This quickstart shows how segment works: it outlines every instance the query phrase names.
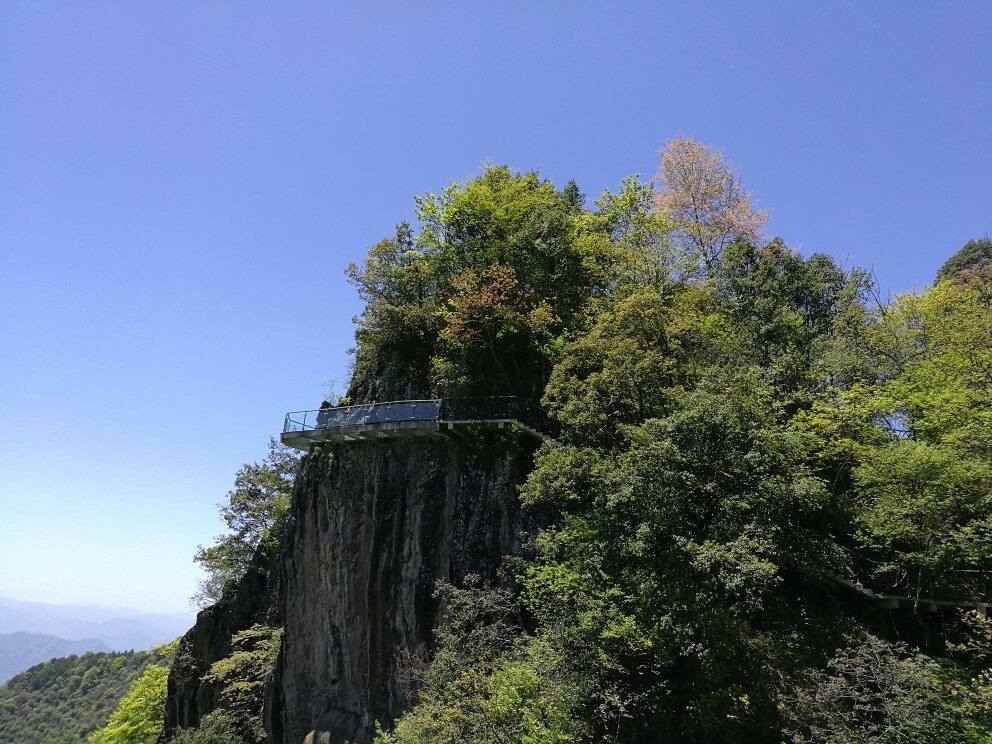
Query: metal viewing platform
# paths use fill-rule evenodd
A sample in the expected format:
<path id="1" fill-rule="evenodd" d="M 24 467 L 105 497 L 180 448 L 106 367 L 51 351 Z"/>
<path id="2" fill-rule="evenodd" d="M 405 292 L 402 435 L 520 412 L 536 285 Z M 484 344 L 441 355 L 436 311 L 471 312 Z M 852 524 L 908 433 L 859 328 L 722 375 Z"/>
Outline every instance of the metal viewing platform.
<path id="1" fill-rule="evenodd" d="M 403 437 L 442 436 L 457 436 L 465 426 L 485 426 L 502 429 L 509 425 L 517 425 L 525 434 L 540 440 L 551 439 L 554 428 L 546 412 L 524 400 L 514 397 L 492 397 L 488 398 L 454 398 L 398 401 L 325 408 L 316 410 L 291 412 L 286 415 L 280 441 L 284 444 L 305 451 L 318 442 L 355 442 Z"/>
<path id="2" fill-rule="evenodd" d="M 899 594 L 877 591 L 865 585 L 857 578 L 845 578 L 834 573 L 828 572 L 828 578 L 838 586 L 858 596 L 880 609 L 887 610 L 907 609 L 920 614 L 930 614 L 955 609 L 976 610 L 984 616 L 988 615 L 992 603 L 979 601 L 977 598 L 941 599 L 929 596 L 915 596 L 907 594 Z M 976 594 L 982 597 L 989 596 L 984 590 Z M 983 573 L 970 571 L 967 573 Z"/>

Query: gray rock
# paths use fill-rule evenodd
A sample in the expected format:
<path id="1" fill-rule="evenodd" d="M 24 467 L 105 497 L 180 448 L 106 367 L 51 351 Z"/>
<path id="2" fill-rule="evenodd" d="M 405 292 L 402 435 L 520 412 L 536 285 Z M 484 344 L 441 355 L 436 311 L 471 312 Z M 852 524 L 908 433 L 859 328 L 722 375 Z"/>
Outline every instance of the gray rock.
<path id="1" fill-rule="evenodd" d="M 439 578 L 457 584 L 470 573 L 493 579 L 503 556 L 521 552 L 520 534 L 538 529 L 537 519 L 519 507 L 515 493 L 530 467 L 530 453 L 491 432 L 461 440 L 438 438 L 397 439 L 325 446 L 303 458 L 281 551 L 271 566 L 259 565 L 243 578 L 233 596 L 200 613 L 195 627 L 184 637 L 170 677 L 164 740 L 179 727 L 195 726 L 216 704 L 216 690 L 198 681 L 212 663 L 230 653 L 230 635 L 255 623 L 285 626 L 277 667 L 268 682 L 265 705 L 266 728 L 272 744 L 298 744 L 315 726 L 327 734 L 320 740 L 369 742 L 376 722 L 388 725 L 414 701 L 412 669 L 427 657 L 441 609 L 433 594 Z"/>

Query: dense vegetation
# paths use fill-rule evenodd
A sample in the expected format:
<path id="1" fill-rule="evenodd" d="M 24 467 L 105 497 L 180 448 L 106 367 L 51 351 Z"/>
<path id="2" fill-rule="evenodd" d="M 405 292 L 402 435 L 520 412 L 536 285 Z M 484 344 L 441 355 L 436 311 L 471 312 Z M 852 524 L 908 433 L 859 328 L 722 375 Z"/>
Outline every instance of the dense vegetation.
<path id="1" fill-rule="evenodd" d="M 167 651 L 159 649 L 153 651 L 109 653 L 93 653 L 56 659 L 37 665 L 7 681 L 0 689 L 0 742 L 15 744 L 34 742 L 41 744 L 81 744 L 98 727 L 105 724 L 133 684 L 148 668 L 167 663 Z M 155 732 L 161 724 L 161 709 L 159 709 Z"/>
<path id="2" fill-rule="evenodd" d="M 218 706 L 205 716 L 197 728 L 181 730 L 171 740 L 176 744 L 264 744 L 266 736 L 263 724 L 263 704 L 265 679 L 273 670 L 282 633 L 281 629 L 257 624 L 233 635 L 230 655 L 214 663 L 204 677 L 204 681 L 218 683 Z"/>
<path id="3" fill-rule="evenodd" d="M 423 676 L 419 705 L 380 738 L 394 742 L 719 741 L 979 740 L 988 736 L 987 648 L 971 640 L 968 654 L 954 656 L 943 647 L 945 635 L 977 631 L 953 616 L 910 616 L 912 649 L 890 645 L 855 622 L 832 577 L 853 577 L 880 590 L 921 598 L 983 600 L 991 553 L 992 274 L 971 243 L 932 288 L 884 301 L 866 272 L 842 267 L 824 253 L 805 256 L 761 235 L 765 219 L 721 155 L 683 137 L 666 146 L 656 182 L 628 179 L 587 208 L 574 183 L 559 191 L 535 174 L 490 166 L 478 179 L 418 199 L 419 233 L 404 225 L 348 272 L 368 305 L 359 320 L 352 397 L 363 400 L 410 396 L 513 394 L 543 403 L 562 426 L 561 443 L 542 447 L 520 499 L 561 515 L 556 524 L 533 540 L 525 559 L 510 561 L 499 585 L 447 587 L 448 621 L 438 634 L 438 654 Z M 871 662 L 891 681 L 891 707 L 869 704 L 879 691 L 857 681 Z M 905 730 L 885 724 L 886 716 L 902 718 Z"/>
<path id="4" fill-rule="evenodd" d="M 433 658 L 419 676 L 419 703 L 379 736 L 382 744 L 464 742 L 951 742 L 992 740 L 992 624 L 967 605 L 988 600 L 986 578 L 992 567 L 992 276 L 987 240 L 971 242 L 945 264 L 932 287 L 884 299 L 868 274 L 820 254 L 804 256 L 762 233 L 767 219 L 721 154 L 681 137 L 666 145 L 656 180 L 627 179 L 589 205 L 574 182 L 560 190 L 537 175 L 492 165 L 475 179 L 417 199 L 418 226 L 402 224 L 347 273 L 367 306 L 358 320 L 352 382 L 343 402 L 446 396 L 514 395 L 546 407 L 560 428 L 559 441 L 543 444 L 519 500 L 558 518 L 503 567 L 499 581 L 440 586 L 446 612 Z M 274 453 L 260 470 L 246 470 L 226 508 L 233 533 L 197 556 L 212 573 L 202 595 L 207 602 L 278 534 L 290 477 Z M 238 682 L 220 708 L 181 741 L 221 742 L 257 739 L 258 680 L 270 663 L 278 629 L 254 628 L 232 656 L 209 674 Z M 841 579 L 912 599 L 917 605 L 885 615 L 841 587 Z M 952 600 L 963 609 L 933 612 L 932 600 Z"/>
<path id="5" fill-rule="evenodd" d="M 156 657 L 133 682 L 104 726 L 89 735 L 88 740 L 91 744 L 149 744 L 156 738 L 162 727 L 169 669 L 178 645 L 177 640 L 172 643 L 155 649 Z"/>
<path id="6" fill-rule="evenodd" d="M 992 265 L 992 241 L 987 236 L 981 239 L 968 241 L 963 248 L 945 262 L 938 271 L 937 280 L 953 279 L 963 272 L 981 270 Z"/>

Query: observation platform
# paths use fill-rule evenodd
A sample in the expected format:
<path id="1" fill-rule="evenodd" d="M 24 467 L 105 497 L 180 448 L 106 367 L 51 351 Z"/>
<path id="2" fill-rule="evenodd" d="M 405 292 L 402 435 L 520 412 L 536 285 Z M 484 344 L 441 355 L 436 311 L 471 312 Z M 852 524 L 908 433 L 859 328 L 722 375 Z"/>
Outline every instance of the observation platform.
<path id="1" fill-rule="evenodd" d="M 830 580 L 840 587 L 858 596 L 881 610 L 909 610 L 922 614 L 931 614 L 954 609 L 977 610 L 982 616 L 988 616 L 991 604 L 986 602 L 974 601 L 966 599 L 940 599 L 924 596 L 912 596 L 878 592 L 864 585 L 859 581 L 842 577 L 832 573 L 827 573 Z"/>
<path id="2" fill-rule="evenodd" d="M 546 412 L 523 399 L 512 397 L 454 398 L 397 401 L 326 408 L 316 410 L 291 412 L 286 415 L 280 439 L 283 444 L 305 451 L 318 442 L 356 442 L 406 437 L 443 436 L 459 436 L 468 426 L 483 426 L 502 429 L 515 424 L 524 434 L 539 440 L 552 439 L 553 426 Z"/>

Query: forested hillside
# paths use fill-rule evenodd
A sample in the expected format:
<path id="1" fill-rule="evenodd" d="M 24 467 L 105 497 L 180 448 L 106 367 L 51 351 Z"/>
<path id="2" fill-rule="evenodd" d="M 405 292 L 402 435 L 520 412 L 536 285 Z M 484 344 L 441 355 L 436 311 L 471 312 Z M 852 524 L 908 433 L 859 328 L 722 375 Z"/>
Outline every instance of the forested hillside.
<path id="1" fill-rule="evenodd" d="M 110 653 L 92 653 L 55 659 L 38 665 L 8 680 L 0 689 L 0 742 L 7 744 L 81 744 L 95 730 L 106 723 L 122 698 L 134 682 L 152 664 L 165 662 L 163 654 L 157 650 L 153 651 Z"/>
<path id="2" fill-rule="evenodd" d="M 465 436 L 442 455 L 422 444 L 421 457 L 527 462 L 515 506 L 542 519 L 503 554 L 499 572 L 435 584 L 444 613 L 430 652 L 390 672 L 390 705 L 408 693 L 413 704 L 394 721 L 372 691 L 328 673 L 325 688 L 297 669 L 308 689 L 287 682 L 287 664 L 351 652 L 339 637 L 382 622 L 385 635 L 400 621 L 355 615 L 346 620 L 287 616 L 280 654 L 257 653 L 251 669 L 252 702 L 231 695 L 195 712 L 214 733 L 185 730 L 183 741 L 212 741 L 226 711 L 253 711 L 240 719 L 246 740 L 262 741 L 262 684 L 269 663 L 269 697 L 294 715 L 265 721 L 276 740 L 311 713 L 287 695 L 324 701 L 326 731 L 349 731 L 360 741 L 393 742 L 980 742 L 992 737 L 992 628 L 984 613 L 992 553 L 992 287 L 987 241 L 974 241 L 947 261 L 933 285 L 890 298 L 867 272 L 821 253 L 805 255 L 763 232 L 767 219 L 722 155 L 689 138 L 667 144 L 656 179 L 631 178 L 590 202 L 573 182 L 560 189 L 536 174 L 491 165 L 478 178 L 417 199 L 418 226 L 402 225 L 348 272 L 362 299 L 351 387 L 338 404 L 421 398 L 513 396 L 546 408 L 556 435 L 533 453 L 509 437 Z M 289 477 L 272 454 L 267 485 L 229 503 L 232 536 L 199 554 L 216 580 L 202 595 L 225 604 L 183 642 L 227 649 L 215 628 L 238 617 L 237 606 L 274 619 L 298 606 L 304 616 L 322 598 L 291 596 L 297 569 L 333 574 L 323 559 L 342 572 L 330 592 L 376 565 L 361 595 L 411 592 L 445 574 L 407 574 L 408 563 L 381 565 L 384 547 L 409 536 L 368 505 L 384 489 L 390 462 L 414 472 L 395 445 L 368 442 L 313 451 L 301 463 L 310 480 L 287 501 Z M 372 530 L 378 519 L 389 528 L 371 552 L 321 558 L 326 540 Z M 202 701 L 189 670 L 225 668 L 225 661 L 199 658 L 174 673 L 176 687 Z M 280 605 L 255 608 L 261 585 L 287 592 Z M 467 472 L 451 466 L 435 479 L 456 490 Z M 383 664 L 398 665 L 411 646 L 382 649 Z M 239 598 L 234 581 L 248 572 L 253 595 Z M 416 498 L 449 498 L 435 485 L 416 492 Z M 352 480 L 329 480 L 343 461 Z M 273 541 L 283 535 L 281 576 Z M 329 530 L 308 544 L 307 530 Z"/>
<path id="3" fill-rule="evenodd" d="M 8 634 L 0 634 L 0 684 L 16 674 L 44 661 L 58 657 L 110 650 L 98 639 L 68 640 L 43 634 L 19 632 Z"/>

